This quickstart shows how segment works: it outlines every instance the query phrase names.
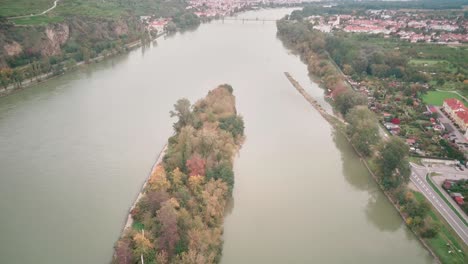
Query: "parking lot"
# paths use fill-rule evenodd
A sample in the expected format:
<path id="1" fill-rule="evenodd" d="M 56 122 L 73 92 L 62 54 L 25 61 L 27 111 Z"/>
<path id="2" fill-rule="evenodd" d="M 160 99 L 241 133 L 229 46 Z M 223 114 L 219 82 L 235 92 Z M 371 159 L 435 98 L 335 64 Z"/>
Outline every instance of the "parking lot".
<path id="1" fill-rule="evenodd" d="M 466 152 L 468 151 L 468 141 L 466 140 L 464 135 L 453 123 L 441 110 L 440 107 L 436 107 L 439 118 L 439 121 L 445 126 L 446 130 L 449 134 L 449 138 L 450 140 L 454 140 L 457 145 L 459 146 L 461 151 Z"/>

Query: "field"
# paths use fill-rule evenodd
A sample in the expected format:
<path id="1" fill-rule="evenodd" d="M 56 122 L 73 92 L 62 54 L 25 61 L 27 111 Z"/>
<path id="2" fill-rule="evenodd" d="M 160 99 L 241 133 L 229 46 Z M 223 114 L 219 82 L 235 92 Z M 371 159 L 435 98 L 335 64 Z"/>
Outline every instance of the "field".
<path id="1" fill-rule="evenodd" d="M 31 24 L 38 25 L 46 25 L 49 23 L 56 23 L 64 21 L 64 17 L 59 17 L 42 15 L 40 16 L 27 17 L 23 18 L 13 19 L 11 20 L 17 25 L 33 25 Z"/>
<path id="2" fill-rule="evenodd" d="M 0 16 L 6 17 L 26 15 L 39 13 L 51 7 L 52 7 L 54 0 L 0 0 Z"/>
<path id="3" fill-rule="evenodd" d="M 124 15 L 129 13 L 137 15 L 152 15 L 165 17 L 172 16 L 184 10 L 186 6 L 184 1 L 147 0 L 132 1 L 111 0 L 59 0 L 56 8 L 44 15 L 33 17 L 29 17 L 18 19 L 11 19 L 16 25 L 41 25 L 63 21 L 66 17 L 75 16 L 80 16 L 94 18 L 99 18 L 116 19 L 120 18 Z M 27 15 L 40 13 L 53 6 L 54 0 L 0 0 L 0 16 L 6 17 Z"/>
<path id="4" fill-rule="evenodd" d="M 445 220 L 431 207 L 429 214 L 433 221 L 439 224 L 440 228 L 438 235 L 434 238 L 425 240 L 444 264 L 464 264 L 468 260 L 466 255 L 467 251 L 467 248 L 453 232 L 451 228 Z M 419 201 L 425 200 L 424 196 L 418 192 L 414 192 L 415 198 Z"/>
<path id="5" fill-rule="evenodd" d="M 461 101 L 466 105 L 467 105 L 467 103 L 462 97 L 457 94 L 451 92 L 443 91 L 430 91 L 422 97 L 424 103 L 431 105 L 440 106 L 442 106 L 444 100 L 450 98 L 455 98 Z"/>

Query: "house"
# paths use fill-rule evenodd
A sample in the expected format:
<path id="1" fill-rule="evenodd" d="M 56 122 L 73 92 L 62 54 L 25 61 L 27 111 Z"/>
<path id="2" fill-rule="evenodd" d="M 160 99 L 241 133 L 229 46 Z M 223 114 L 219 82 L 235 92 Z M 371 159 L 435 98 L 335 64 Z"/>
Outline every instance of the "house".
<path id="1" fill-rule="evenodd" d="M 455 197 L 454 198 L 454 199 L 457 203 L 459 205 L 463 205 L 464 204 L 464 200 L 463 197 L 457 196 Z"/>
<path id="2" fill-rule="evenodd" d="M 399 125 L 388 122 L 385 122 L 384 125 L 387 130 L 393 135 L 397 135 L 400 133 L 400 129 L 401 130 Z"/>
<path id="3" fill-rule="evenodd" d="M 443 184 L 443 188 L 447 190 L 449 190 L 452 186 L 454 182 L 449 180 L 445 180 Z"/>
<path id="4" fill-rule="evenodd" d="M 416 139 L 412 138 L 407 138 L 406 141 L 407 145 L 412 146 L 416 143 Z"/>
<path id="5" fill-rule="evenodd" d="M 449 116 L 455 124 L 457 124 L 462 131 L 466 131 L 468 126 L 468 108 L 466 108 L 462 102 L 454 98 L 452 98 L 444 100 L 443 104 L 443 108 L 444 110 Z"/>

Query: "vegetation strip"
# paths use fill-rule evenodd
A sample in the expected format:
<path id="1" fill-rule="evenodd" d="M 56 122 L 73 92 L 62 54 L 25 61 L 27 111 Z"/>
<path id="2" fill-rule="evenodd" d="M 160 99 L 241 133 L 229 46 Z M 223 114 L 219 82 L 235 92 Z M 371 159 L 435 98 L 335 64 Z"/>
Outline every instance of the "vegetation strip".
<path id="1" fill-rule="evenodd" d="M 175 133 L 168 141 L 162 160 L 157 161 L 135 204 L 130 212 L 131 216 L 121 237 L 116 244 L 112 263 L 129 264 L 139 261 L 146 263 L 217 263 L 221 260 L 223 224 L 226 202 L 231 199 L 234 183 L 233 160 L 244 139 L 244 125 L 242 117 L 237 114 L 232 86 L 224 84 L 209 92 L 205 98 L 198 101 L 193 105 L 186 99 L 179 99 L 170 115 L 179 119 L 173 125 Z"/>
<path id="2" fill-rule="evenodd" d="M 426 180 L 427 180 L 429 184 L 433 189 L 444 201 L 451 209 L 461 220 L 465 225 L 466 226 L 468 226 L 468 224 L 464 218 L 460 214 L 447 199 L 440 191 L 435 185 L 429 175 L 426 175 Z"/>

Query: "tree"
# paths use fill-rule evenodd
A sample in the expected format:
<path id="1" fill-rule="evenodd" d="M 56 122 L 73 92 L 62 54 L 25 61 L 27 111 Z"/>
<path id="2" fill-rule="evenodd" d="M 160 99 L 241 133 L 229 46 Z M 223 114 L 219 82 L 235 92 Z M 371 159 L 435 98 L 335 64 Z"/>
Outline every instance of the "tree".
<path id="1" fill-rule="evenodd" d="M 178 167 L 174 169 L 170 175 L 171 176 L 170 179 L 172 183 L 173 188 L 177 189 L 178 187 L 182 185 L 186 178 L 186 175 L 183 174 Z"/>
<path id="2" fill-rule="evenodd" d="M 134 255 L 139 256 L 143 255 L 144 258 L 153 258 L 152 254 L 154 250 L 154 246 L 149 239 L 145 237 L 144 233 L 136 232 L 133 237 L 134 245 Z"/>
<path id="3" fill-rule="evenodd" d="M 427 238 L 433 238 L 437 235 L 440 230 L 440 225 L 431 220 L 426 220 L 426 222 L 423 228 L 421 228 L 420 233 L 422 237 Z"/>
<path id="4" fill-rule="evenodd" d="M 164 251 L 159 252 L 156 256 L 156 263 L 159 264 L 167 264 L 169 263 L 168 259 L 168 255 L 166 251 L 162 250 Z"/>
<path id="5" fill-rule="evenodd" d="M 175 23 L 171 21 L 164 27 L 164 29 L 165 31 L 170 33 L 173 32 L 177 31 L 177 27 Z"/>
<path id="6" fill-rule="evenodd" d="M 191 158 L 187 161 L 186 165 L 189 171 L 189 175 L 192 176 L 202 175 L 203 177 L 205 174 L 205 168 L 206 162 L 196 153 L 191 156 Z"/>
<path id="7" fill-rule="evenodd" d="M 213 179 L 216 180 L 220 179 L 226 183 L 228 187 L 228 192 L 231 193 L 234 185 L 234 173 L 229 163 L 223 162 L 214 167 L 207 170 L 206 175 L 207 180 Z"/>
<path id="8" fill-rule="evenodd" d="M 170 197 L 168 193 L 164 190 L 159 190 L 157 191 L 150 191 L 147 193 L 147 197 L 149 210 L 153 216 L 157 214 L 155 213 L 161 208 L 161 204 L 165 202 L 170 199 Z"/>
<path id="9" fill-rule="evenodd" d="M 179 119 L 178 120 L 173 126 L 176 132 L 178 132 L 185 126 L 193 124 L 193 120 L 194 118 L 193 113 L 191 110 L 191 104 L 189 100 L 184 98 L 183 99 L 179 99 L 175 105 L 174 103 L 174 111 L 170 111 L 170 116 L 172 117 L 176 117 Z"/>
<path id="10" fill-rule="evenodd" d="M 409 150 L 408 146 L 398 137 L 391 137 L 383 146 L 380 152 L 380 156 L 377 161 L 379 165 L 380 175 L 382 183 L 386 189 L 390 189 L 398 187 L 401 184 L 409 180 L 410 171 L 408 159 L 407 159 Z"/>
<path id="11" fill-rule="evenodd" d="M 91 52 L 90 52 L 89 48 L 83 46 L 80 51 L 81 51 L 82 56 L 85 63 L 89 63 L 90 61 L 91 56 Z"/>
<path id="12" fill-rule="evenodd" d="M 0 85 L 5 88 L 7 88 L 10 83 L 11 83 L 11 79 L 13 72 L 11 69 L 7 68 L 2 68 L 4 69 L 0 69 Z"/>
<path id="13" fill-rule="evenodd" d="M 359 93 L 357 93 L 349 89 L 346 90 L 336 95 L 335 99 L 335 103 L 340 112 L 344 115 L 346 115 L 348 111 L 352 108 L 357 105 L 364 105 L 368 102 L 365 96 Z"/>
<path id="14" fill-rule="evenodd" d="M 234 139 L 235 138 L 239 136 L 243 136 L 244 132 L 244 122 L 242 117 L 240 116 L 234 115 L 229 117 L 221 119 L 219 125 L 220 128 L 229 132 L 233 135 Z"/>
<path id="15" fill-rule="evenodd" d="M 170 183 L 167 179 L 166 177 L 166 173 L 164 168 L 162 165 L 158 165 L 154 170 L 151 175 L 148 181 L 149 186 L 151 190 L 156 191 L 165 191 L 170 187 Z"/>
<path id="16" fill-rule="evenodd" d="M 158 238 L 158 243 L 160 251 L 165 251 L 170 257 L 174 250 L 174 248 L 180 237 L 179 236 L 177 222 L 177 212 L 174 205 L 174 201 L 168 200 L 162 204 L 162 206 L 158 212 L 156 217 L 161 226 L 160 234 Z"/>
<path id="17" fill-rule="evenodd" d="M 129 239 L 122 239 L 117 242 L 115 257 L 118 264 L 131 264 L 133 263 L 133 259 L 132 252 L 130 248 L 130 243 Z"/>
<path id="18" fill-rule="evenodd" d="M 357 106 L 352 108 L 346 116 L 346 120 L 349 124 L 348 129 L 348 134 L 350 135 L 352 144 L 356 147 L 361 154 L 365 156 L 369 156 L 371 152 L 370 151 L 370 146 L 376 144 L 379 140 L 379 130 L 377 120 L 373 112 L 372 112 L 365 106 Z"/>
<path id="19" fill-rule="evenodd" d="M 14 69 L 12 73 L 11 78 L 13 80 L 17 87 L 21 87 L 22 85 L 23 79 L 24 81 L 24 76 L 22 71 L 18 69 Z"/>
<path id="20" fill-rule="evenodd" d="M 205 206 L 204 212 L 205 214 L 205 222 L 213 226 L 218 225 L 221 223 L 224 212 L 227 190 L 228 190 L 226 183 L 220 180 L 216 180 L 216 181 L 212 179 L 205 185 L 205 189 L 203 190 L 202 195 Z"/>

